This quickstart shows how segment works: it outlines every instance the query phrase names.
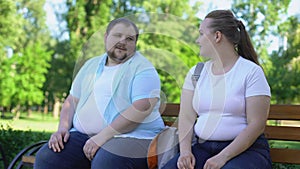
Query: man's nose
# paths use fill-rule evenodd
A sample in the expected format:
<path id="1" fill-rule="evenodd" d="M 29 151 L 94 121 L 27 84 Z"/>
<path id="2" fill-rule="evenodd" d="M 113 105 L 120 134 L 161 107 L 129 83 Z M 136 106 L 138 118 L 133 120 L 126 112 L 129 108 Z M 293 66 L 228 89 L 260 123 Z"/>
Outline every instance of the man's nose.
<path id="1" fill-rule="evenodd" d="M 121 37 L 120 41 L 118 42 L 121 43 L 126 44 L 127 43 L 126 38 L 127 37 Z"/>

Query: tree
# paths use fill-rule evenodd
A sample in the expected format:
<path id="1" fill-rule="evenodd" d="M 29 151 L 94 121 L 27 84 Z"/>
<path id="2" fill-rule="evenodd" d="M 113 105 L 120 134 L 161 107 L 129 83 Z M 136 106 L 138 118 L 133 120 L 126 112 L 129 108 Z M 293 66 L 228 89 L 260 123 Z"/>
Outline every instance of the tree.
<path id="1" fill-rule="evenodd" d="M 72 81 L 73 73 L 74 66 L 76 61 L 73 56 L 67 54 L 70 48 L 70 44 L 69 42 L 65 40 L 66 41 L 59 41 L 55 47 L 54 49 L 55 53 L 53 54 L 51 59 L 50 66 L 46 75 L 46 80 L 44 84 L 43 89 L 44 93 L 46 94 L 44 102 L 44 114 L 48 113 L 48 108 L 53 111 L 58 109 L 54 109 L 54 105 L 59 105 L 61 101 L 65 98 L 66 93 L 70 90 L 70 85 Z M 53 112 L 54 117 L 58 117 L 58 112 Z"/>
<path id="2" fill-rule="evenodd" d="M 283 41 L 286 41 L 280 47 L 278 51 L 273 51 L 271 57 L 271 61 L 272 65 L 268 72 L 269 82 L 272 86 L 272 90 L 273 100 L 277 103 L 286 104 L 299 103 L 300 99 L 299 100 L 300 88 L 300 80 L 299 76 L 300 70 L 300 28 L 299 19 L 292 16 L 286 21 L 279 26 L 279 31 Z"/>
<path id="3" fill-rule="evenodd" d="M 110 6 L 112 2 L 108 0 L 95 0 L 93 1 L 77 0 L 75 4 L 73 4 L 73 1 L 67 1 L 67 5 L 69 9 L 67 16 L 67 20 L 69 33 L 70 37 L 70 49 L 68 54 L 72 56 L 75 60 L 78 60 L 78 66 L 80 67 L 85 60 L 89 57 L 82 52 L 85 44 L 90 37 L 102 27 L 107 24 L 110 19 Z M 75 75 L 79 68 L 75 67 Z M 101 41 L 99 45 L 101 45 Z"/>
<path id="4" fill-rule="evenodd" d="M 22 17 L 23 16 L 18 13 L 18 10 L 15 2 L 11 1 L 0 1 L 0 62 L 8 58 L 7 54 L 8 50 L 14 50 L 18 47 L 19 37 L 21 37 L 24 32 L 22 29 L 22 26 L 24 22 Z"/>
<path id="5" fill-rule="evenodd" d="M 150 18 L 151 22 L 139 26 L 143 32 L 140 36 L 139 48 L 142 53 L 152 62 L 157 69 L 160 75 L 162 86 L 162 90 L 166 96 L 167 102 L 180 102 L 180 96 L 181 88 L 183 84 L 185 76 L 189 69 L 194 65 L 200 60 L 198 54 L 198 48 L 195 42 L 196 38 L 198 35 L 196 24 L 194 24 L 177 16 L 169 14 L 163 14 L 149 13 L 148 16 Z"/>
<path id="6" fill-rule="evenodd" d="M 48 50 L 51 45 L 50 35 L 45 23 L 45 12 L 43 9 L 44 1 L 36 0 L 29 1 L 23 0 L 18 0 L 16 1 L 1 1 L 1 12 L 0 17 L 2 18 L 7 17 L 0 21 L 3 26 L 0 39 L 1 50 L 1 58 L 0 63 L 6 66 L 0 68 L 1 76 L 1 81 L 0 90 L 3 91 L 9 90 L 12 92 L 3 92 L 1 102 L 0 100 L 1 106 L 11 107 L 15 107 L 17 112 L 21 109 L 19 108 L 24 107 L 28 109 L 35 104 L 40 104 L 43 98 L 43 94 L 41 90 L 43 84 L 45 80 L 45 75 L 47 71 L 49 59 L 52 52 Z M 6 50 L 12 51 L 7 55 L 4 54 L 3 49 Z"/>
<path id="7" fill-rule="evenodd" d="M 297 34 L 292 28 L 298 25 L 289 21 L 285 22 L 288 8 L 291 0 L 276 0 L 272 1 L 264 0 L 235 0 L 233 4 L 233 10 L 237 15 L 240 18 L 246 22 L 246 29 L 247 27 L 254 44 L 265 72 L 272 91 L 272 103 L 291 103 L 297 94 L 296 90 L 299 88 L 295 81 L 296 77 L 294 73 L 299 72 L 296 68 L 291 69 L 291 60 L 298 55 L 294 52 L 292 52 L 292 47 L 290 44 L 287 50 L 282 46 L 279 47 L 278 51 L 274 51 L 270 55 L 267 50 L 270 44 L 272 43 L 268 38 L 272 35 L 279 37 L 293 38 Z M 286 32 L 293 32 L 292 35 L 286 36 Z"/>
<path id="8" fill-rule="evenodd" d="M 35 104 L 40 105 L 44 99 L 44 94 L 42 90 L 43 85 L 46 80 L 45 75 L 50 65 L 49 63 L 51 56 L 51 52 L 47 51 L 41 44 L 37 43 L 32 46 L 28 46 L 23 50 L 21 56 L 17 54 L 13 56 L 14 63 L 16 68 L 17 75 L 15 76 L 15 80 L 18 85 L 18 92 L 14 94 L 14 99 L 18 102 L 15 104 L 20 105 L 27 106 L 27 111 L 28 109 L 30 113 L 30 107 Z"/>
<path id="9" fill-rule="evenodd" d="M 17 90 L 17 85 L 14 79 L 15 75 L 16 77 L 16 72 L 15 67 L 12 61 L 12 59 L 6 59 L 2 61 L 0 71 L 0 91 L 1 89 L 0 96 L 0 111 L 2 111 L 4 113 L 6 107 L 6 111 L 11 108 L 13 100 L 13 96 L 16 94 Z M 4 114 L 1 115 L 4 116 Z"/>
<path id="10" fill-rule="evenodd" d="M 14 80 L 14 77 L 16 74 L 13 63 L 11 59 L 12 51 L 17 48 L 19 37 L 24 33 L 22 29 L 22 25 L 23 21 L 21 15 L 18 15 L 17 11 L 17 7 L 13 1 L 0 1 L 0 59 L 0 98 L 0 110 L 11 107 L 12 98 L 16 91 L 16 84 Z"/>
<path id="11" fill-rule="evenodd" d="M 267 50 L 271 42 L 267 38 L 272 34 L 278 34 L 277 26 L 282 22 L 282 16 L 286 15 L 290 0 L 275 0 L 271 1 L 267 0 L 235 0 L 232 7 L 235 14 L 236 12 L 237 17 L 241 18 L 242 20 L 246 22 L 246 27 L 248 30 L 256 49 L 256 50 L 259 55 L 262 63 L 268 62 L 269 57 Z"/>

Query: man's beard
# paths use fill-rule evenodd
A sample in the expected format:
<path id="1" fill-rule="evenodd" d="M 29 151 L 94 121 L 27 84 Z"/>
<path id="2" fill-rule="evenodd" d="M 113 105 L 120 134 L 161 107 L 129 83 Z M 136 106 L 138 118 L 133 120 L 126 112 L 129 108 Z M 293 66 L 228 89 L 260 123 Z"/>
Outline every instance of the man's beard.
<path id="1" fill-rule="evenodd" d="M 115 52 L 113 51 L 107 51 L 108 57 L 114 61 L 118 63 L 122 63 L 123 62 L 127 59 L 128 55 L 126 53 L 122 56 L 120 57 L 116 56 Z"/>

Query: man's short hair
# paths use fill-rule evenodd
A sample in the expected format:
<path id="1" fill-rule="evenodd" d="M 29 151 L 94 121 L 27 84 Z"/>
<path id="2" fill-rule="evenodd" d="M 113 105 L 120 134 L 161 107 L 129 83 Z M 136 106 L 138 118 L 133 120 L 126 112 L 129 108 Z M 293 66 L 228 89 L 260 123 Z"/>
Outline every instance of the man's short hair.
<path id="1" fill-rule="evenodd" d="M 106 31 L 106 32 L 108 35 L 110 31 L 116 24 L 121 23 L 127 26 L 132 26 L 134 28 L 136 35 L 136 41 L 138 40 L 139 32 L 138 28 L 137 27 L 134 22 L 133 22 L 130 20 L 126 18 L 122 17 L 123 18 L 118 18 L 111 21 L 108 25 Z"/>

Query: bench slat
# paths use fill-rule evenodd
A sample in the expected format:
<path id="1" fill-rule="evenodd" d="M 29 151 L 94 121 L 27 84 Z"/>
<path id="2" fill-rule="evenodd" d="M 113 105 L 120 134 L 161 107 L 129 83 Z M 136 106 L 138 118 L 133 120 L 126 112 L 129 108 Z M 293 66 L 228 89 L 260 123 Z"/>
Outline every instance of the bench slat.
<path id="1" fill-rule="evenodd" d="M 162 116 L 169 117 L 177 117 L 179 113 L 180 105 L 179 103 L 167 103 L 167 104 L 164 110 L 163 111 Z"/>
<path id="2" fill-rule="evenodd" d="M 270 148 L 271 159 L 272 157 L 272 162 L 285 163 L 296 164 L 300 164 L 300 148 L 299 150 L 291 149 L 286 149 L 272 148 L 271 150 Z"/>
<path id="3" fill-rule="evenodd" d="M 269 115 L 268 120 L 299 120 L 300 122 L 300 105 L 271 105 L 270 107 L 270 111 Z M 163 111 L 162 115 L 168 117 L 174 117 L 178 116 L 180 106 L 179 103 L 167 103 L 167 104 Z"/>
<path id="4" fill-rule="evenodd" d="M 265 130 L 265 134 L 268 139 L 278 140 L 295 141 L 300 141 L 300 127 L 296 127 L 278 126 L 266 126 Z"/>
<path id="5" fill-rule="evenodd" d="M 32 164 L 33 165 L 35 161 L 35 156 L 31 155 L 32 156 L 22 156 L 22 162 L 25 163 Z"/>
<path id="6" fill-rule="evenodd" d="M 298 105 L 271 105 L 270 108 L 269 115 L 268 119 L 271 120 L 295 120 L 300 121 L 300 106 Z"/>

